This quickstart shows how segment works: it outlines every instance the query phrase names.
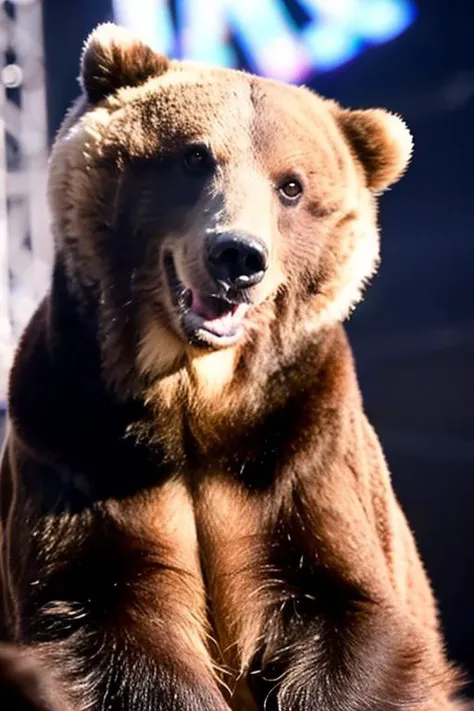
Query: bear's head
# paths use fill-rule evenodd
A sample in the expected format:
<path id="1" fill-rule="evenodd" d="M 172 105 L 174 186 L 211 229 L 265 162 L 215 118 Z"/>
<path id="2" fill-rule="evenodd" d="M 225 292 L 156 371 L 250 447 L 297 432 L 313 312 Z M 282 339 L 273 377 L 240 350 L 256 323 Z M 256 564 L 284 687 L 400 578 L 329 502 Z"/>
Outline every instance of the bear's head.
<path id="1" fill-rule="evenodd" d="M 112 380 L 120 381 L 125 372 L 147 383 L 181 368 L 184 362 L 210 352 L 237 351 L 270 332 L 280 353 L 291 353 L 297 339 L 310 338 L 345 317 L 361 296 L 361 289 L 376 267 L 379 251 L 375 197 L 403 174 L 413 149 L 410 133 L 401 119 L 382 110 L 348 110 L 307 90 L 237 71 L 169 60 L 116 26 L 107 23 L 95 29 L 85 45 L 81 67 L 82 98 L 67 117 L 59 133 L 51 157 L 49 190 L 57 252 L 65 265 L 71 289 L 92 295 L 98 315 L 102 353 Z"/>

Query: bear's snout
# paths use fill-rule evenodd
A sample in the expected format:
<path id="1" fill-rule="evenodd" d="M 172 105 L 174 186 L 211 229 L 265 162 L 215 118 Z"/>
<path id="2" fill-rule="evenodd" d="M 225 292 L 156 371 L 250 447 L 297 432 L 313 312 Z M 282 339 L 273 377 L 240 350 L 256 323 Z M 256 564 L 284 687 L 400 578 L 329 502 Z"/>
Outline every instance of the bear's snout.
<path id="1" fill-rule="evenodd" d="M 235 290 L 246 289 L 261 282 L 268 267 L 268 249 L 262 241 L 250 235 L 231 232 L 220 232 L 207 240 L 206 249 L 206 265 L 210 275 L 217 283 L 226 290 Z"/>

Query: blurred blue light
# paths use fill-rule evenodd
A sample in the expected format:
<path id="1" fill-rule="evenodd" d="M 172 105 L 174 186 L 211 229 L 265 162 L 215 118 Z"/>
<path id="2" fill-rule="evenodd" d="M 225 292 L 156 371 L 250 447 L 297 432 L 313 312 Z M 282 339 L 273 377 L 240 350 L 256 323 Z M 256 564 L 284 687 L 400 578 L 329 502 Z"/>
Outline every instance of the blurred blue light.
<path id="1" fill-rule="evenodd" d="M 221 0 L 226 9 L 229 25 L 238 38 L 249 65 L 255 71 L 264 75 L 270 75 L 290 81 L 296 76 L 304 74 L 312 68 L 308 52 L 300 40 L 297 28 L 283 3 L 272 0 Z"/>
<path id="2" fill-rule="evenodd" d="M 129 28 L 157 51 L 170 55 L 174 52 L 175 40 L 175 35 L 173 27 L 170 8 L 168 0 L 140 0 L 139 13 L 137 9 L 137 3 L 133 0 L 113 0 L 115 17 L 117 22 Z"/>
<path id="3" fill-rule="evenodd" d="M 356 22 L 356 29 L 361 36 L 373 43 L 384 43 L 398 36 L 406 30 L 413 22 L 415 18 L 415 9 L 413 5 L 409 3 L 390 0 L 374 0 L 361 7 L 361 11 Z"/>
<path id="4" fill-rule="evenodd" d="M 303 41 L 310 51 L 313 62 L 313 66 L 317 67 L 320 71 L 329 71 L 338 67 L 345 63 L 359 54 L 361 42 L 358 37 L 343 31 L 335 25 L 321 23 L 320 25 L 311 26 L 307 28 L 303 35 Z"/>
<path id="5" fill-rule="evenodd" d="M 206 0 L 206 13 L 203 17 L 202 6 L 197 2 L 189 2 L 189 0 L 176 0 L 175 5 L 177 26 L 181 29 L 176 39 L 177 45 L 175 54 L 198 61 L 226 66 L 233 66 L 235 60 L 232 50 L 227 40 L 227 24 L 222 0 Z"/>
<path id="6" fill-rule="evenodd" d="M 263 75 L 298 83 L 312 72 L 330 71 L 351 60 L 371 45 L 387 42 L 402 34 L 415 20 L 416 12 L 414 0 L 298 0 L 310 19 L 303 28 L 298 27 L 293 20 L 283 0 L 175 0 L 176 18 L 173 24 L 169 0 L 140 0 L 140 9 L 138 13 L 136 0 L 114 0 L 116 20 L 132 29 L 155 48 L 171 55 L 232 67 L 239 64 L 229 36 L 235 36 L 251 70 Z"/>

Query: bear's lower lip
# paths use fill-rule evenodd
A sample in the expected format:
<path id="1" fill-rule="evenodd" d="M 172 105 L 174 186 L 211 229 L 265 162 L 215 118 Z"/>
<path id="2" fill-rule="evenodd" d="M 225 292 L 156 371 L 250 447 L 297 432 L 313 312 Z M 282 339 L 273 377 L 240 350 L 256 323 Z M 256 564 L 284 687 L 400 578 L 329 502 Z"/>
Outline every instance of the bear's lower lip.
<path id="1" fill-rule="evenodd" d="M 249 304 L 234 302 L 226 298 L 210 294 L 206 294 L 185 286 L 179 279 L 172 255 L 167 253 L 164 259 L 164 265 L 173 304 L 179 314 L 181 327 L 189 341 L 196 345 L 215 346 L 230 345 L 238 340 L 242 330 L 242 323 Z"/>

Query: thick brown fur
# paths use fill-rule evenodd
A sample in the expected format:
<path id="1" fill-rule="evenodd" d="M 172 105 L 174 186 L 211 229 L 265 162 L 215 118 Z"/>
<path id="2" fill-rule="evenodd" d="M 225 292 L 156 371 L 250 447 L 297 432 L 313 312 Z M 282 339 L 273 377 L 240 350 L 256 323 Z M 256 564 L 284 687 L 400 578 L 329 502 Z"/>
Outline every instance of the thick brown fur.
<path id="1" fill-rule="evenodd" d="M 29 647 L 54 672 L 56 685 L 76 709 L 208 711 L 232 709 L 296 711 L 448 711 L 457 707 L 458 675 L 446 660 L 434 598 L 410 531 L 393 491 L 380 445 L 364 413 L 351 354 L 341 322 L 357 302 L 378 261 L 376 196 L 401 176 L 411 156 L 411 136 L 401 120 L 381 110 L 351 112 L 306 90 L 232 71 L 167 60 L 109 24 L 91 35 L 83 54 L 81 79 L 84 95 L 65 120 L 52 151 L 49 192 L 57 253 L 51 288 L 21 340 L 12 373 L 9 406 L 10 426 L 2 468 L 4 638 Z M 268 267 L 263 280 L 245 293 L 248 308 L 239 340 L 223 348 L 187 340 L 167 280 L 162 255 L 171 253 L 179 278 L 196 289 L 212 289 L 202 256 L 206 239 L 224 229 L 252 235 L 267 247 Z M 205 173 L 189 177 L 181 167 L 188 144 L 197 143 L 213 155 Z M 303 195 L 290 205 L 282 196 L 281 185 L 292 178 L 302 182 Z"/>

